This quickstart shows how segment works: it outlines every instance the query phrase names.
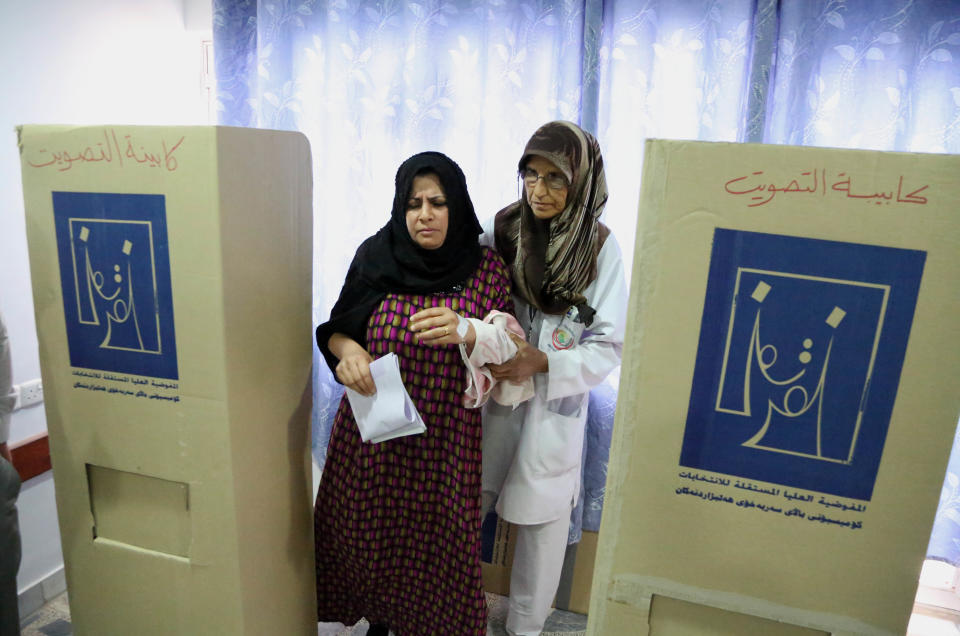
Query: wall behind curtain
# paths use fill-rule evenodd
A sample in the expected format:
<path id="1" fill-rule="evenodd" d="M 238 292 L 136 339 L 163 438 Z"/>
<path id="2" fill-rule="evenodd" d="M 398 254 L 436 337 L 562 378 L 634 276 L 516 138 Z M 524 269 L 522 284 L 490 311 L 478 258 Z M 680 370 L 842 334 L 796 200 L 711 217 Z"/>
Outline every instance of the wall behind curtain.
<path id="1" fill-rule="evenodd" d="M 654 137 L 797 144 L 929 152 L 960 152 L 960 22 L 955 3 L 947 0 L 557 0 L 325 0 L 214 0 L 214 31 L 220 124 L 301 130 L 311 139 L 315 172 L 315 227 L 314 318 L 317 324 L 328 316 L 355 247 L 388 219 L 395 168 L 411 153 L 432 148 L 446 153 L 462 165 L 481 220 L 517 198 L 516 164 L 527 138 L 541 123 L 558 118 L 573 120 L 597 135 L 604 153 L 610 196 L 603 220 L 614 230 L 625 254 L 632 254 L 644 139 Z M 315 364 L 315 455 L 323 463 L 330 416 L 339 392 L 324 364 Z M 960 456 L 952 481 L 955 495 L 938 518 L 960 521 Z"/>

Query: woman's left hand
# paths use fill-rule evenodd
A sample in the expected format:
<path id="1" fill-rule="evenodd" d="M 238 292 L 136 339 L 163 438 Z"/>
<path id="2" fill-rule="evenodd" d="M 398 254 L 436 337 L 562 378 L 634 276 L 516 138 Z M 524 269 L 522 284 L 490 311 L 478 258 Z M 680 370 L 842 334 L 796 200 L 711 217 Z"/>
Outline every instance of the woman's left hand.
<path id="1" fill-rule="evenodd" d="M 518 349 L 514 357 L 500 365 L 492 364 L 487 365 L 493 377 L 499 381 L 511 381 L 520 383 L 538 373 L 549 373 L 549 359 L 545 353 L 528 343 L 522 338 L 511 332 L 509 336 Z"/>
<path id="2" fill-rule="evenodd" d="M 458 344 L 464 340 L 457 334 L 457 327 L 459 323 L 459 316 L 452 309 L 445 307 L 433 307 L 416 312 L 411 316 L 408 328 L 414 335 L 415 341 L 428 345 L 439 345 Z"/>

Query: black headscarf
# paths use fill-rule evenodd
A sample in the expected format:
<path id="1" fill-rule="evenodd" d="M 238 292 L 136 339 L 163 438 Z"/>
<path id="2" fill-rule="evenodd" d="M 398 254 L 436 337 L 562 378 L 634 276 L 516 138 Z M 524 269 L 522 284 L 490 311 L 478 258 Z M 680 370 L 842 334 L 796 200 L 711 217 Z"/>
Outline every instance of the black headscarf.
<path id="1" fill-rule="evenodd" d="M 327 348 L 330 335 L 340 332 L 366 347 L 366 329 L 369 316 L 387 293 L 434 293 L 454 290 L 474 272 L 481 258 L 481 249 L 478 239 L 482 229 L 469 196 L 464 175 L 458 165 L 441 152 L 423 152 L 408 158 L 398 169 L 395 182 L 396 186 L 390 221 L 360 245 L 349 268 L 344 285 L 328 321 L 318 326 L 316 332 L 317 344 L 332 372 L 339 361 Z M 448 227 L 444 243 L 438 248 L 430 250 L 420 247 L 409 234 L 406 222 L 407 203 L 415 176 L 428 173 L 437 174 L 443 189 L 448 209 Z"/>

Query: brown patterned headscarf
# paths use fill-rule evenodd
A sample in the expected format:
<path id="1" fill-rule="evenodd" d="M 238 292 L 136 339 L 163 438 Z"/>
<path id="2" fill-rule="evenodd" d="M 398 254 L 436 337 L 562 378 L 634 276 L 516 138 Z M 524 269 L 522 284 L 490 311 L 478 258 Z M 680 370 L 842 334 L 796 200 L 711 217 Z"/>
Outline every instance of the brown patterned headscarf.
<path id="1" fill-rule="evenodd" d="M 525 187 L 519 200 L 497 213 L 495 220 L 495 238 L 497 248 L 511 270 L 515 293 L 529 304 L 546 313 L 563 314 L 572 306 L 578 307 L 578 320 L 589 326 L 595 312 L 586 302 L 583 292 L 597 276 L 597 256 L 610 230 L 598 221 L 608 197 L 601 153 L 595 137 L 571 122 L 555 121 L 544 125 L 535 132 L 527 144 L 518 166 L 522 171 L 531 156 L 540 156 L 554 163 L 569 181 L 566 208 L 554 218 L 544 221 L 536 218 L 527 200 Z"/>

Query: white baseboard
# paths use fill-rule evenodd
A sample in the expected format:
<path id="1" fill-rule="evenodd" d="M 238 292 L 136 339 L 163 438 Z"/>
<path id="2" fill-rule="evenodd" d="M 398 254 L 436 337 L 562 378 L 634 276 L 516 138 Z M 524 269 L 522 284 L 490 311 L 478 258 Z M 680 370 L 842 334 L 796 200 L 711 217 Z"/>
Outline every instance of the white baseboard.
<path id="1" fill-rule="evenodd" d="M 45 604 L 66 591 L 65 569 L 61 566 L 33 585 L 18 593 L 18 608 L 21 621 L 38 610 Z"/>

